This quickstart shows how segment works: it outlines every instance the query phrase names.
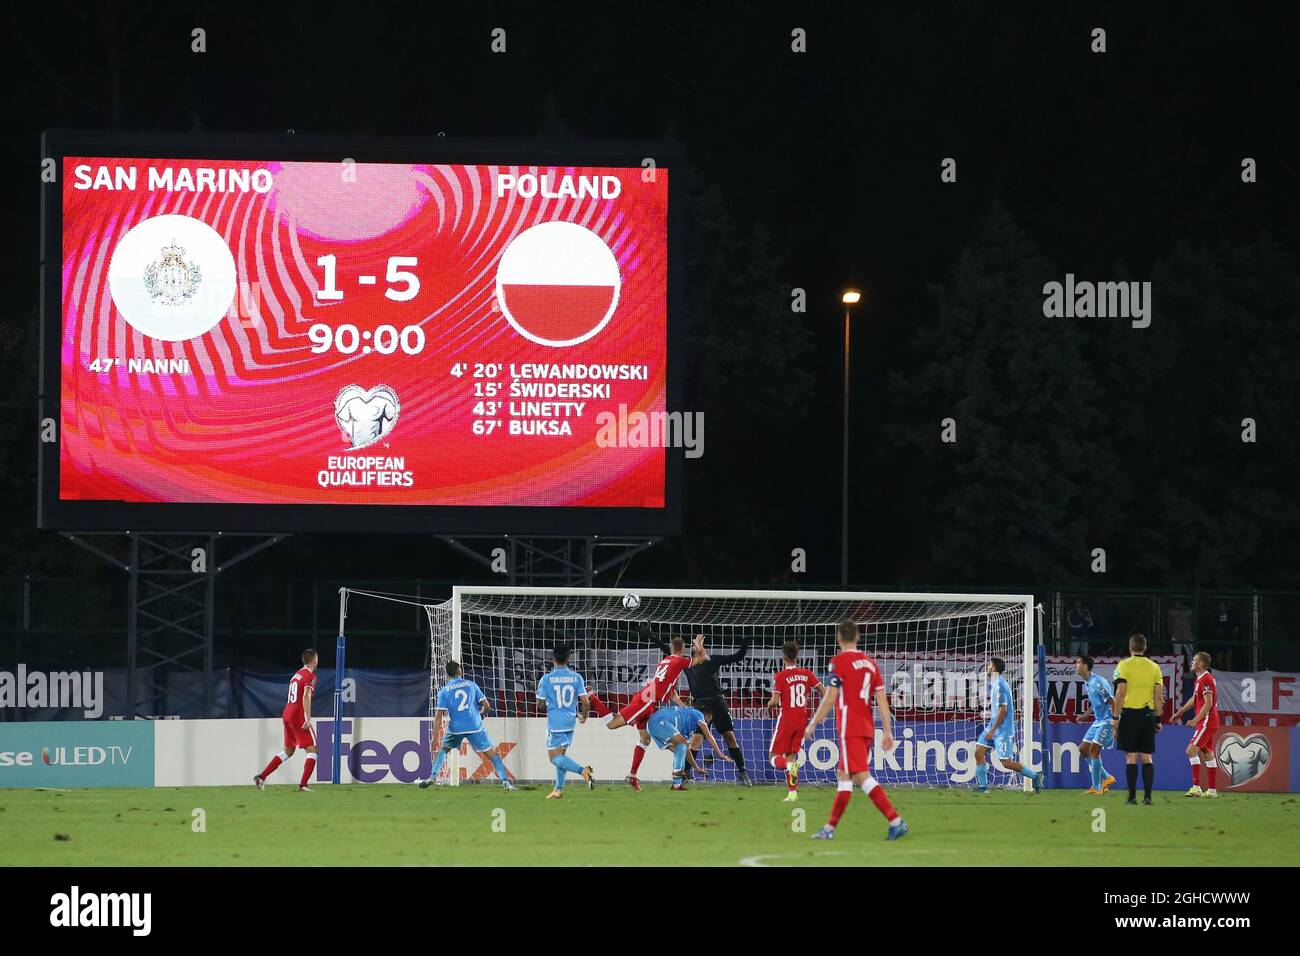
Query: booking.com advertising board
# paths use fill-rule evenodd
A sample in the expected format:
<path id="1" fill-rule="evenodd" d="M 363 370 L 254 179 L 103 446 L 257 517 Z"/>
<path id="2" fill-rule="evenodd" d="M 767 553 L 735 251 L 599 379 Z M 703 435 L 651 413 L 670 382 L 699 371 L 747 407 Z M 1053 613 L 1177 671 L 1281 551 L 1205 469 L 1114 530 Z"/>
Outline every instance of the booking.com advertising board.
<path id="1" fill-rule="evenodd" d="M 896 743 L 892 751 L 884 751 L 878 730 L 873 759 L 875 775 L 885 784 L 971 785 L 974 779 L 975 724 L 971 721 L 902 723 L 895 728 Z M 371 783 L 408 783 L 428 775 L 430 722 L 393 718 L 342 721 L 341 780 Z M 1217 741 L 1221 791 L 1300 792 L 1300 760 L 1291 760 L 1291 752 L 1300 752 L 1300 727 L 1223 726 Z M 541 718 L 489 719 L 486 724 L 511 774 L 523 779 L 548 780 L 555 774 L 545 751 L 545 720 Z M 636 736 L 629 727 L 612 733 L 598 720 L 579 727 L 570 752 L 579 762 L 592 764 L 600 780 L 619 780 L 627 773 Z M 1052 786 L 1082 790 L 1091 784 L 1078 748 L 1087 727 L 1083 724 L 1051 724 L 1048 731 L 1047 760 Z M 1185 754 L 1192 730 L 1185 726 L 1170 726 L 1159 732 L 1155 757 L 1157 790 L 1184 790 L 1190 786 L 1190 770 Z M 766 749 L 775 725 L 772 719 L 744 718 L 735 721 L 736 737 L 744 744 L 750 775 L 757 781 L 776 782 L 785 776 L 770 766 Z M 802 749 L 800 779 L 807 784 L 828 784 L 834 782 L 839 752 L 829 720 Z M 463 746 L 459 762 L 462 781 L 495 780 L 490 764 Z M 330 780 L 333 721 L 323 720 L 317 725 L 321 756 L 315 775 L 320 784 Z M 652 749 L 639 771 L 643 781 L 667 781 L 670 776 L 669 754 Z M 1103 763 L 1122 785 L 1124 755 L 1111 749 L 1103 754 Z M 734 765 L 714 759 L 709 776 L 723 782 L 735 781 Z M 1043 765 L 1043 748 L 1035 740 L 1032 764 Z M 994 773 L 995 782 L 1011 783 L 1012 775 Z"/>

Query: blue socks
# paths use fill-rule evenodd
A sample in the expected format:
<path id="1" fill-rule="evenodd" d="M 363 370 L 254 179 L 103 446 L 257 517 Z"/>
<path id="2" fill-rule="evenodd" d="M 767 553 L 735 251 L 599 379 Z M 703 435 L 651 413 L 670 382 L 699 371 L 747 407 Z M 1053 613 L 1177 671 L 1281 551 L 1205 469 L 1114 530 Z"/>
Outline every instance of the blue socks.
<path id="1" fill-rule="evenodd" d="M 503 783 L 509 781 L 506 769 L 500 755 L 496 754 L 491 758 L 494 769 L 497 775 Z M 433 780 L 437 778 L 438 774 L 444 763 L 449 751 L 441 750 L 434 760 L 431 768 L 430 779 Z M 580 773 L 582 768 L 578 768 Z"/>
<path id="2" fill-rule="evenodd" d="M 502 760 L 498 752 L 491 758 L 494 769 L 500 779 L 504 783 L 509 782 L 509 780 L 506 769 Z"/>
<path id="3" fill-rule="evenodd" d="M 1100 758 L 1089 758 L 1089 762 L 1093 789 L 1100 790 L 1103 781 L 1105 777 L 1105 771 L 1104 766 Z"/>
<path id="4" fill-rule="evenodd" d="M 446 758 L 448 750 L 441 750 L 433 762 L 430 775 L 431 779 L 436 779 L 441 768 Z"/>
<path id="5" fill-rule="evenodd" d="M 583 768 L 581 765 L 566 754 L 562 754 L 557 756 L 554 762 L 556 766 L 568 772 L 581 775 Z"/>
<path id="6" fill-rule="evenodd" d="M 989 785 L 988 774 L 989 766 L 987 762 L 983 764 L 977 764 L 975 768 L 975 772 L 978 788 L 987 788 Z M 1032 781 L 1037 780 L 1040 773 L 1027 766 L 1022 766 L 1018 773 L 1023 777 Z"/>
<path id="7" fill-rule="evenodd" d="M 674 771 L 679 772 L 684 770 L 686 764 L 687 744 L 682 742 L 681 744 L 676 745 L 674 752 Z"/>
<path id="8" fill-rule="evenodd" d="M 557 769 L 555 789 L 562 791 L 567 773 L 581 774 L 584 768 L 566 754 L 559 754 L 550 760 Z"/>

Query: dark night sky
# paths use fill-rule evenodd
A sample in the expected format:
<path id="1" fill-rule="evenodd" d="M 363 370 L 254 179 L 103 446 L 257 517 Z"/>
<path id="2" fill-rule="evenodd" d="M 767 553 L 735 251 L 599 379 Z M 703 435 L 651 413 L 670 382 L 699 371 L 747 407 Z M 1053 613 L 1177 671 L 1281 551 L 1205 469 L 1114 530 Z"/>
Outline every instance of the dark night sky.
<path id="1" fill-rule="evenodd" d="M 771 257 L 739 295 L 713 257 L 695 247 L 687 277 L 693 339 L 750 322 L 757 331 L 787 324 L 803 352 L 762 330 L 759 349 L 717 381 L 688 380 L 687 405 L 718 423 L 702 465 L 688 465 L 686 535 L 637 560 L 632 577 L 673 583 L 768 581 L 785 573 L 792 546 L 810 550 L 809 584 L 838 580 L 840 287 L 855 283 L 865 290 L 854 359 L 854 584 L 944 588 L 1089 584 L 1088 549 L 1105 545 L 1114 564 L 1108 585 L 1295 588 L 1300 517 L 1289 493 L 1299 460 L 1295 364 L 1300 185 L 1295 23 L 1217 4 L 1051 4 L 889 3 L 753 5 L 274 4 L 248 8 L 182 3 L 44 5 L 5 17 L 10 120 L 3 139 L 8 254 L 3 258 L 5 403 L 19 412 L 0 437 L 0 461 L 10 488 L 0 574 L 74 574 L 92 567 L 33 525 L 35 386 L 26 357 L 35 346 L 39 131 L 54 127 L 486 137 L 667 138 L 684 143 L 699 188 L 713 190 L 729 221 L 716 235 L 730 261 L 756 263 L 756 248 Z M 267 554 L 257 574 L 450 578 L 472 573 L 460 558 L 428 538 L 300 538 Z M 1123 335 L 1079 319 L 1060 347 L 1038 309 L 1042 276 L 1156 281 L 1154 327 Z M 994 418 L 1005 446 L 983 448 L 1012 473 L 1044 472 L 1027 494 L 1012 481 L 970 482 Z M 996 312 L 993 295 L 962 298 L 955 276 L 965 253 L 985 284 L 1006 281 L 1012 305 Z M 938 420 L 960 405 L 971 428 L 955 459 L 941 457 Z M 1244 459 L 1235 421 L 1260 413 L 1261 442 Z M 1056 413 L 1040 405 L 1049 390 L 1088 380 Z M 1058 368 L 1060 381 L 1017 367 L 1015 355 Z M 947 537 L 977 511 L 993 531 Z M 941 317 L 939 286 L 973 326 Z M 1033 250 L 996 231 L 1000 207 Z M 809 313 L 789 314 L 790 288 L 808 289 Z M 1241 157 L 1258 159 L 1259 183 L 1241 184 Z M 1092 27 L 1108 29 L 1108 53 L 1089 52 Z M 940 183 L 939 162 L 957 158 L 958 183 Z M 190 53 L 192 27 L 206 28 L 208 53 Z M 507 54 L 490 53 L 490 30 L 507 29 Z M 808 53 L 790 52 L 792 28 L 807 29 Z M 800 407 L 775 413 L 786 380 Z M 917 340 L 927 328 L 947 344 Z"/>

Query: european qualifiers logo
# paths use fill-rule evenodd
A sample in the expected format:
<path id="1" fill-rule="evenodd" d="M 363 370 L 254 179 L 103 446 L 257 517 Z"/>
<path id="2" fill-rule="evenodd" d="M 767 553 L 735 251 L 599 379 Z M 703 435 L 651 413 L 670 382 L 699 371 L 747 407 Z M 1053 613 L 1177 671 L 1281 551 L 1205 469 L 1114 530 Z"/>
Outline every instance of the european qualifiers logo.
<path id="1" fill-rule="evenodd" d="M 101 893 L 83 892 L 74 884 L 68 893 L 57 893 L 51 896 L 50 926 L 57 928 L 129 928 L 135 937 L 149 936 L 152 924 L 152 894 L 147 892 Z"/>
<path id="2" fill-rule="evenodd" d="M 1067 273 L 1064 282 L 1050 281 L 1043 286 L 1043 315 L 1048 318 L 1114 318 L 1129 319 L 1133 328 L 1144 329 L 1150 326 L 1152 301 L 1151 282 L 1106 282 L 1076 281 L 1074 273 Z"/>
<path id="3" fill-rule="evenodd" d="M 103 714 L 104 698 L 104 674 L 100 672 L 56 672 L 28 671 L 26 664 L 18 664 L 15 671 L 0 671 L 0 708 L 33 709 L 80 709 L 87 720 L 97 719 Z"/>
<path id="4" fill-rule="evenodd" d="M 400 404 L 395 390 L 386 385 L 377 385 L 368 390 L 353 384 L 341 389 L 334 401 L 334 419 L 351 451 L 359 450 L 383 441 L 394 429 L 400 413 Z M 317 482 L 320 487 L 413 487 L 415 473 L 405 470 L 405 457 L 379 455 L 329 455 L 326 467 L 317 473 Z"/>
<path id="5" fill-rule="evenodd" d="M 1271 758 L 1271 748 L 1268 738 L 1261 734 L 1249 734 L 1244 737 L 1234 732 L 1220 734 L 1217 744 L 1218 763 L 1227 771 L 1230 787 L 1239 787 L 1263 775 L 1267 769 Z"/>
<path id="6" fill-rule="evenodd" d="M 335 398 L 335 419 L 341 430 L 345 440 L 349 442 L 349 450 L 357 450 L 386 438 L 395 426 L 400 412 L 400 405 L 395 391 L 387 385 L 378 385 L 367 391 L 354 384 L 344 387 Z"/>

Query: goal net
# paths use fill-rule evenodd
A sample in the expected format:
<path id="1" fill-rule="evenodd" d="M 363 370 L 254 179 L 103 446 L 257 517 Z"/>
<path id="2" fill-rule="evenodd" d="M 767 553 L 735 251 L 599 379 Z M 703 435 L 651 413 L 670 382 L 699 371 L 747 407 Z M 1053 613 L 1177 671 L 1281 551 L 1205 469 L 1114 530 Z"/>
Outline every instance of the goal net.
<path id="1" fill-rule="evenodd" d="M 895 749 L 884 752 L 878 718 L 872 770 L 884 785 L 963 786 L 973 781 L 975 739 L 988 715 L 988 660 L 1001 657 L 1015 697 L 1018 757 L 1036 765 L 1032 751 L 1033 598 L 1023 595 L 548 588 L 457 587 L 446 602 L 426 605 L 431 629 L 430 712 L 450 658 L 461 662 L 465 676 L 479 684 L 492 706 L 486 724 L 511 773 L 521 780 L 553 780 L 554 771 L 547 756 L 545 710 L 535 698 L 539 679 L 549 669 L 556 644 L 571 647 L 570 665 L 608 706 L 621 707 L 649 681 L 670 637 L 704 635 L 707 652 L 714 658 L 735 652 L 746 638 L 752 639 L 745 657 L 718 670 L 718 678 L 750 779 L 756 783 L 784 782 L 784 773 L 771 766 L 768 752 L 777 716 L 766 708 L 786 640 L 798 641 L 801 663 L 824 681 L 835 648 L 835 626 L 846 618 L 860 625 L 860 647 L 880 663 L 894 718 Z M 568 754 L 580 763 L 592 765 L 599 780 L 620 780 L 628 773 L 638 733 L 628 726 L 612 732 L 594 716 L 578 728 Z M 839 754 L 832 720 L 826 720 L 801 752 L 800 784 L 833 783 Z M 444 783 L 492 779 L 487 765 L 465 749 L 443 769 Z M 737 765 L 723 761 L 705 742 L 699 756 L 711 782 L 736 782 Z M 671 779 L 671 757 L 652 746 L 637 775 L 643 781 Z M 1021 779 L 992 763 L 991 784 L 1021 787 Z M 687 675 L 682 675 L 677 692 L 690 703 Z"/>

